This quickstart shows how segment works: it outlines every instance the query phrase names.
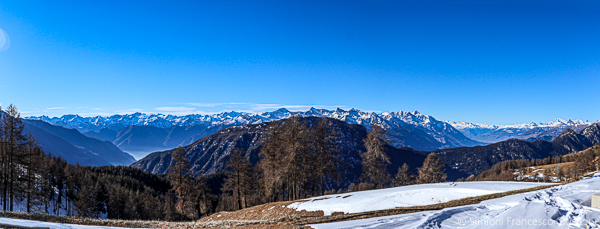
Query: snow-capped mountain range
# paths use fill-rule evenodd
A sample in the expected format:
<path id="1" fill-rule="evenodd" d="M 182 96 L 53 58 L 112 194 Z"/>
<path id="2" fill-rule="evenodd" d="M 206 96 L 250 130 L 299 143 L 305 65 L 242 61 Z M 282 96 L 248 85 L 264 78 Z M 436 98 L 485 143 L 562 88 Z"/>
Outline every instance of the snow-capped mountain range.
<path id="1" fill-rule="evenodd" d="M 240 125 L 247 124 L 256 124 L 276 120 L 288 118 L 297 113 L 304 117 L 308 116 L 327 117 L 345 121 L 352 124 L 375 123 L 382 124 L 387 127 L 392 122 L 396 122 L 403 123 L 404 126 L 419 126 L 429 129 L 433 126 L 444 126 L 444 122 L 441 122 L 428 115 L 421 114 L 417 111 L 413 112 L 400 111 L 396 112 L 385 112 L 380 114 L 373 112 L 364 112 L 353 108 L 347 111 L 340 109 L 332 110 L 312 108 L 306 111 L 293 112 L 283 108 L 271 112 L 253 113 L 238 112 L 232 111 L 209 115 L 201 115 L 195 114 L 183 116 L 138 113 L 123 115 L 84 117 L 77 115 L 65 115 L 61 117 L 35 116 L 26 118 L 32 120 L 41 120 L 56 125 L 79 130 L 82 132 L 97 131 L 106 128 L 117 130 L 123 127 L 130 126 L 152 126 L 160 128 L 169 128 L 175 126 L 186 126 L 210 124 Z"/>
<path id="2" fill-rule="evenodd" d="M 379 124 L 388 130 L 390 142 L 394 147 L 410 147 L 421 150 L 430 150 L 462 146 L 471 146 L 481 144 L 466 137 L 459 131 L 447 123 L 436 119 L 428 115 L 421 114 L 417 111 L 411 112 L 402 111 L 379 113 L 361 111 L 357 109 L 344 110 L 340 109 L 330 110 L 312 108 L 306 111 L 293 112 L 282 108 L 271 112 L 265 112 L 252 114 L 233 111 L 210 115 L 193 115 L 179 116 L 159 114 L 149 114 L 137 113 L 125 115 L 86 117 L 75 115 L 69 115 L 51 118 L 46 116 L 28 117 L 27 119 L 46 121 L 51 124 L 78 130 L 89 136 L 111 141 L 120 148 L 126 151 L 138 151 L 139 144 L 135 143 L 135 139 L 149 139 L 145 137 L 139 137 L 140 132 L 154 132 L 164 130 L 165 140 L 151 150 L 167 149 L 182 145 L 187 145 L 200 138 L 230 126 L 248 124 L 254 124 L 288 118 L 295 114 L 303 116 L 312 116 L 334 118 L 352 124 L 361 124 L 369 129 L 372 124 Z M 137 137 L 129 135 L 138 135 Z"/>
<path id="3" fill-rule="evenodd" d="M 209 115 L 203 115 L 195 114 L 183 116 L 138 113 L 123 115 L 84 117 L 76 115 L 68 115 L 50 118 L 46 116 L 28 117 L 27 119 L 46 121 L 51 124 L 78 130 L 88 136 L 111 142 L 124 151 L 129 152 L 137 158 L 141 158 L 150 152 L 174 148 L 180 145 L 185 146 L 203 137 L 228 127 L 238 125 L 262 123 L 291 117 L 296 114 L 306 117 L 311 116 L 334 118 L 352 124 L 360 124 L 369 129 L 371 125 L 376 124 L 383 126 L 387 130 L 391 145 L 398 147 L 409 147 L 419 150 L 431 150 L 464 146 L 482 145 L 486 143 L 492 143 L 514 138 L 533 141 L 538 139 L 551 140 L 567 129 L 571 128 L 578 131 L 589 125 L 588 121 L 557 119 L 548 123 L 534 123 L 511 125 L 494 125 L 448 121 L 440 121 L 431 116 L 422 114 L 417 111 L 411 112 L 404 111 L 379 113 L 362 111 L 357 109 L 344 110 L 339 108 L 334 110 L 312 108 L 306 111 L 293 112 L 282 108 L 274 111 L 258 113 L 246 113 L 232 111 Z"/>
<path id="4" fill-rule="evenodd" d="M 483 129 L 531 129 L 541 127 L 556 127 L 563 126 L 584 125 L 588 125 L 592 123 L 586 121 L 578 120 L 574 120 L 568 119 L 568 120 L 557 118 L 550 122 L 546 123 L 538 122 L 539 123 L 532 122 L 523 124 L 505 125 L 495 125 L 475 123 L 449 121 L 445 121 L 460 130 L 465 129 L 476 129 L 474 128 Z"/>
<path id="5" fill-rule="evenodd" d="M 559 135 L 567 129 L 571 129 L 579 131 L 593 123 L 588 121 L 565 119 L 557 118 L 550 122 L 546 123 L 537 122 L 539 123 L 530 122 L 532 123 L 508 125 L 494 125 L 475 123 L 449 121 L 445 121 L 460 131 L 466 136 L 474 140 L 487 143 L 493 143 L 506 140 L 513 138 L 524 140 L 551 140 Z"/>

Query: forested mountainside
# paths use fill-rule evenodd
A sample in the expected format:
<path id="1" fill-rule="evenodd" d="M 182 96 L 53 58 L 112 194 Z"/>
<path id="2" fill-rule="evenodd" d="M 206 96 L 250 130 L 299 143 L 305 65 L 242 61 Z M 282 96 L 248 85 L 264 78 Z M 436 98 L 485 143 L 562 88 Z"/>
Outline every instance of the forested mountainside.
<path id="1" fill-rule="evenodd" d="M 478 174 L 488 169 L 496 163 L 507 160 L 520 159 L 536 159 L 565 154 L 576 151 L 585 149 L 599 142 L 600 131 L 597 122 L 578 132 L 569 129 L 552 141 L 546 141 L 540 140 L 532 142 L 514 139 L 492 144 L 486 146 L 464 147 L 437 150 L 433 151 L 448 166 L 449 180 L 468 176 L 468 174 Z M 223 171 L 229 155 L 234 148 L 239 147 L 243 148 L 246 156 L 254 163 L 259 160 L 258 153 L 262 144 L 261 136 L 270 124 L 245 125 L 227 128 L 185 147 L 186 152 L 192 162 L 192 166 L 195 174 L 211 174 Z M 360 140 L 365 137 L 366 129 L 359 125 L 351 125 L 339 121 L 335 124 L 342 127 L 343 137 L 341 141 L 344 146 L 344 158 L 349 162 L 351 173 L 359 174 L 358 170 L 352 170 L 360 167 L 360 156 L 358 152 L 365 149 Z M 395 148 L 388 145 L 388 154 L 395 160 L 390 167 L 390 171 L 394 171 L 405 161 L 413 168 L 418 167 L 424 157 L 415 157 L 414 155 L 426 156 L 429 151 L 418 151 L 408 148 Z M 147 171 L 159 174 L 165 173 L 170 163 L 171 150 L 151 154 L 132 165 Z M 350 182 L 354 179 L 349 177 Z"/>
<path id="2" fill-rule="evenodd" d="M 441 158 L 443 162 L 463 172 L 476 175 L 491 168 L 491 166 L 501 161 L 521 159 L 539 159 L 566 154 L 583 150 L 593 146 L 600 142 L 600 129 L 598 123 L 595 123 L 578 132 L 569 129 L 551 141 L 538 140 L 533 142 L 524 141 L 524 140 L 513 139 L 484 146 L 468 147 L 463 147 L 448 149 L 443 149 L 432 151 Z"/>
<path id="3" fill-rule="evenodd" d="M 264 143 L 263 136 L 268 129 L 281 124 L 282 120 L 272 122 L 230 127 L 203 138 L 189 145 L 184 147 L 194 175 L 206 175 L 225 171 L 225 166 L 232 151 L 239 148 L 243 150 L 246 157 L 254 164 L 259 160 L 259 153 Z M 347 172 L 345 182 L 349 183 L 354 181 L 361 174 L 360 156 L 359 152 L 366 150 L 363 141 L 368 131 L 362 125 L 350 124 L 334 119 L 327 118 L 340 130 L 340 137 L 336 140 L 340 143 L 339 148 Z M 421 166 L 426 156 L 411 148 L 396 148 L 386 143 L 386 153 L 391 157 L 391 163 L 388 167 L 390 173 L 395 174 L 397 170 L 403 163 L 407 163 L 412 169 Z M 157 174 L 164 174 L 171 163 L 171 156 L 173 150 L 155 152 L 132 164 L 132 166 Z M 454 179 L 467 175 L 454 170 L 448 169 L 449 179 Z M 312 123 L 316 122 L 317 117 L 307 117 L 306 120 Z"/>
<path id="4" fill-rule="evenodd" d="M 543 182 L 578 180 L 585 176 L 589 176 L 591 172 L 598 171 L 600 155 L 600 144 L 597 144 L 587 149 L 574 153 L 541 159 L 524 159 L 503 161 L 492 166 L 490 169 L 483 172 L 476 177 L 470 177 L 469 180 L 494 181 L 512 181 L 516 180 L 521 181 L 545 181 Z"/>
<path id="5" fill-rule="evenodd" d="M 127 115 L 116 115 L 108 117 L 83 117 L 76 115 L 66 115 L 59 118 L 50 118 L 45 116 L 35 117 L 29 117 L 29 119 L 43 121 L 68 128 L 76 129 L 88 136 L 112 142 L 122 150 L 133 153 L 138 158 L 143 156 L 149 152 L 174 148 L 180 145 L 185 146 L 203 137 L 230 126 L 261 123 L 288 118 L 295 114 L 305 117 L 312 116 L 334 118 L 350 124 L 359 124 L 369 129 L 371 125 L 375 123 L 384 127 L 388 132 L 391 145 L 397 147 L 409 147 L 420 150 L 430 150 L 463 146 L 472 146 L 482 144 L 466 137 L 459 131 L 447 123 L 417 112 L 387 112 L 383 113 L 365 112 L 356 109 L 344 110 L 340 109 L 332 110 L 311 108 L 307 111 L 294 112 L 283 108 L 275 111 L 254 114 L 234 112 L 227 112 L 211 115 L 195 115 L 179 116 L 156 114 L 146 114 L 138 113 Z"/>

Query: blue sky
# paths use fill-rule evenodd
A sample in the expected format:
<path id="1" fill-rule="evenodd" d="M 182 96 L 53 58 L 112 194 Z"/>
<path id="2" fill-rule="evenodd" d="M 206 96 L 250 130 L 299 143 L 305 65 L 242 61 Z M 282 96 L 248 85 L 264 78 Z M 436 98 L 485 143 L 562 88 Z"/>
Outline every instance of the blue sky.
<path id="1" fill-rule="evenodd" d="M 369 111 L 419 111 L 439 119 L 497 124 L 510 124 L 528 122 L 546 122 L 558 117 L 593 121 L 600 118 L 600 3 L 592 1 L 410 1 L 19 1 L 1 1 L 0 4 L 0 72 L 0 103 L 4 107 L 13 102 L 25 116 L 76 114 L 87 116 L 134 112 L 184 114 L 191 113 L 211 113 L 229 110 L 256 112 L 284 107 L 305 110 L 312 106 L 323 108 L 356 108 Z"/>

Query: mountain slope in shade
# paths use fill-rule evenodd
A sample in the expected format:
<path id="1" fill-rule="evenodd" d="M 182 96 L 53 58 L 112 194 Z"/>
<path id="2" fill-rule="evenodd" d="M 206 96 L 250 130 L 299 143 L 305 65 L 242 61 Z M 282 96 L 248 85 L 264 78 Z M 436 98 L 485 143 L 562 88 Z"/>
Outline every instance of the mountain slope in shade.
<path id="1" fill-rule="evenodd" d="M 478 174 L 488 169 L 493 165 L 501 161 L 517 159 L 539 159 L 579 151 L 600 143 L 600 127 L 595 123 L 578 132 L 569 129 L 552 141 L 545 141 L 541 140 L 530 142 L 516 139 L 512 139 L 484 146 L 464 147 L 433 150 L 447 166 L 446 170 L 449 174 L 449 179 L 454 179 L 471 174 Z M 263 124 L 245 125 L 227 128 L 216 133 L 203 138 L 184 148 L 192 164 L 193 170 L 195 175 L 216 173 L 222 171 L 230 153 L 234 148 L 239 147 L 243 148 L 252 162 L 256 163 L 262 142 L 261 136 L 270 123 Z M 362 126 L 338 121 L 337 125 L 342 127 L 344 137 L 342 141 L 345 148 L 344 157 L 351 166 L 351 173 L 355 177 L 348 177 L 351 182 L 360 172 L 360 157 L 358 152 L 365 149 L 361 140 L 366 135 L 366 129 Z M 420 166 L 425 156 L 431 152 L 414 150 L 409 148 L 395 148 L 389 145 L 387 151 L 393 162 L 389 169 L 394 173 L 398 166 L 405 162 L 413 168 Z M 150 155 L 131 165 L 153 173 L 164 174 L 171 162 L 170 156 L 173 150 L 151 153 Z"/>
<path id="2" fill-rule="evenodd" d="M 226 162 L 227 162 L 232 151 L 236 148 L 240 148 L 244 150 L 246 156 L 254 165 L 259 159 L 259 153 L 263 143 L 262 136 L 269 127 L 280 124 L 282 120 L 266 123 L 245 125 L 230 127 L 219 131 L 203 138 L 185 147 L 184 148 L 190 163 L 194 175 L 208 175 L 224 171 Z M 340 141 L 343 160 L 349 165 L 345 181 L 349 183 L 355 180 L 361 174 L 360 157 L 359 152 L 365 150 L 362 140 L 366 135 L 367 131 L 363 126 L 355 124 L 350 124 L 334 119 L 330 119 L 341 131 Z M 386 149 L 391 159 L 392 163 L 388 168 L 392 174 L 395 174 L 399 166 L 406 162 L 413 168 L 421 166 L 425 157 L 415 150 L 408 148 L 402 148 L 398 149 L 391 146 L 387 145 Z M 164 174 L 171 163 L 171 158 L 172 150 L 157 152 L 153 153 L 134 163 L 130 166 L 135 167 L 157 174 Z M 466 175 L 455 171 L 450 171 L 449 178 L 460 177 Z M 315 122 L 317 118 L 311 117 L 306 118 L 311 122 Z"/>
<path id="3" fill-rule="evenodd" d="M 530 142 L 516 139 L 512 139 L 484 146 L 468 147 L 463 147 L 448 149 L 442 149 L 433 151 L 445 163 L 458 169 L 463 172 L 476 175 L 488 169 L 493 165 L 501 161 L 520 159 L 537 159 L 566 154 L 583 150 L 600 143 L 600 128 L 598 123 L 594 123 L 579 132 L 569 129 L 551 141 L 545 141 L 541 140 Z"/>
<path id="4" fill-rule="evenodd" d="M 473 123 L 463 122 L 445 121 L 461 132 L 467 137 L 480 142 L 493 143 L 507 140 L 512 138 L 530 141 L 541 140 L 551 140 L 553 139 L 568 129 L 579 131 L 591 124 L 590 122 L 579 120 L 572 120 L 556 119 L 547 123 L 533 123 L 510 125 L 493 125 Z"/>
<path id="5" fill-rule="evenodd" d="M 51 125 L 45 122 L 32 120 L 23 120 L 25 128 L 25 133 L 31 132 L 44 150 L 55 155 L 59 155 L 71 163 L 79 162 L 83 165 L 128 165 L 136 161 L 131 155 L 122 151 L 110 142 L 88 137 L 76 130 L 63 128 L 63 127 Z"/>
<path id="6" fill-rule="evenodd" d="M 68 162 L 72 164 L 78 163 L 82 165 L 91 166 L 97 166 L 110 165 L 110 163 L 97 155 L 85 149 L 77 147 L 65 140 L 60 137 L 48 132 L 44 130 L 28 124 L 24 124 L 24 133 L 30 133 L 35 136 L 36 140 L 39 144 L 42 150 L 49 154 L 59 156 L 64 159 Z"/>
<path id="7" fill-rule="evenodd" d="M 108 117 L 99 116 L 86 118 L 75 115 L 68 115 L 60 118 L 38 117 L 30 117 L 29 119 L 46 121 L 52 124 L 77 129 L 88 136 L 112 142 L 124 151 L 132 153 L 138 158 L 144 156 L 149 152 L 174 148 L 180 145 L 185 146 L 205 136 L 231 126 L 249 124 L 257 124 L 291 117 L 295 113 L 283 108 L 275 111 L 253 114 L 234 112 L 227 112 L 211 115 L 195 115 L 179 116 L 156 114 L 145 114 L 137 113 L 129 115 L 116 115 Z M 420 150 L 432 150 L 451 147 L 480 145 L 482 143 L 469 139 L 449 124 L 418 112 L 387 112 L 383 113 L 365 112 L 355 109 L 351 109 L 347 111 L 341 109 L 331 110 L 312 108 L 306 111 L 297 112 L 304 117 L 325 117 L 337 119 L 350 124 L 359 124 L 369 129 L 372 124 L 377 124 L 382 126 L 387 130 L 390 137 L 390 145 L 397 147 L 409 147 Z"/>

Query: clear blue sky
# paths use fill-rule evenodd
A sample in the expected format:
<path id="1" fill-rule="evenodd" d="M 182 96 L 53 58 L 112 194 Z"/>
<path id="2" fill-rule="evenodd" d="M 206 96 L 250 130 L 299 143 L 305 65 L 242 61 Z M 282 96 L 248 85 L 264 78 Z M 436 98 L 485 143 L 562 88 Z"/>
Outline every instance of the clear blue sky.
<path id="1" fill-rule="evenodd" d="M 4 107 L 13 102 L 25 116 L 42 115 L 57 116 L 76 113 L 85 116 L 133 112 L 185 114 L 219 112 L 225 110 L 262 111 L 281 106 L 305 110 L 311 106 L 327 108 L 341 107 L 375 111 L 419 111 L 439 119 L 497 124 L 510 124 L 528 122 L 546 122 L 558 117 L 593 121 L 600 118 L 600 1 L 279 1 L 18 1 L 0 1 L 0 44 L 11 44 L 0 49 L 0 103 Z M 7 34 L 11 42 L 3 42 L 1 34 Z"/>

